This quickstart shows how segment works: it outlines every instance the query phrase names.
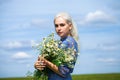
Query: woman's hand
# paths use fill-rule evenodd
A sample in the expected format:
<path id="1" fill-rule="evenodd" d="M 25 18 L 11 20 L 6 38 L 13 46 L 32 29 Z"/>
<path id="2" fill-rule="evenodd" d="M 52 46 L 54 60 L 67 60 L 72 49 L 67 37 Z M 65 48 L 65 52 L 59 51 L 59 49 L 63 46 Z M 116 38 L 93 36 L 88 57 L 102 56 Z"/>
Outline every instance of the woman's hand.
<path id="1" fill-rule="evenodd" d="M 45 67 L 47 67 L 61 76 L 64 77 L 59 71 L 57 66 L 51 62 L 47 60 L 43 57 L 39 56 L 37 61 L 35 62 L 34 67 L 39 70 L 44 70 Z"/>
<path id="2" fill-rule="evenodd" d="M 44 58 L 40 57 L 37 58 L 39 59 L 35 62 L 34 67 L 39 70 L 44 70 L 45 66 L 46 68 L 46 62 L 45 64 Z"/>

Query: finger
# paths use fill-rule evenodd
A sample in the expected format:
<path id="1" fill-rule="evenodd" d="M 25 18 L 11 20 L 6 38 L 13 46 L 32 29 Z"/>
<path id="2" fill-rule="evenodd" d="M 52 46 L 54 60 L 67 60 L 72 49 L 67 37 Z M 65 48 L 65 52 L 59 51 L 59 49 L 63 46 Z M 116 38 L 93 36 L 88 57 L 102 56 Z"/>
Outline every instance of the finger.
<path id="1" fill-rule="evenodd" d="M 41 61 L 41 55 L 38 56 L 38 61 Z"/>
<path id="2" fill-rule="evenodd" d="M 44 70 L 44 68 L 38 68 L 38 70 Z"/>
<path id="3" fill-rule="evenodd" d="M 45 68 L 47 66 L 36 66 L 36 68 Z"/>
<path id="4" fill-rule="evenodd" d="M 46 65 L 45 61 L 41 60 L 43 61 L 38 62 L 38 64 L 42 65 Z"/>
<path id="5" fill-rule="evenodd" d="M 37 61 L 37 65 L 38 64 L 42 61 Z"/>
<path id="6" fill-rule="evenodd" d="M 44 56 L 40 55 L 39 57 L 38 55 L 39 60 L 44 60 Z"/>

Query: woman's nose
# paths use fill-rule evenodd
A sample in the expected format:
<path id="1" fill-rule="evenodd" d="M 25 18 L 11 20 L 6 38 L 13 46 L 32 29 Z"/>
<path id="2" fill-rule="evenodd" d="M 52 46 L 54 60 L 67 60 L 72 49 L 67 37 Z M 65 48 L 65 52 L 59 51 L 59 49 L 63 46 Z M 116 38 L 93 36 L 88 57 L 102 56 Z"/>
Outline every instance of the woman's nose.
<path id="1" fill-rule="evenodd" d="M 59 25 L 57 29 L 60 30 L 61 30 L 61 27 Z"/>

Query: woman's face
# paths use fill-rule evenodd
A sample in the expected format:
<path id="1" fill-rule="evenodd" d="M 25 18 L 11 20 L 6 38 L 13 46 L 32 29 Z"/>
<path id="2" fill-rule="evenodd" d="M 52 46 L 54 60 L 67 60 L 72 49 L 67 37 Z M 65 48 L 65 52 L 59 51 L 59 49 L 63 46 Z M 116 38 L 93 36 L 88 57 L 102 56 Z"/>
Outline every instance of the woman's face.
<path id="1" fill-rule="evenodd" d="M 68 24 L 66 20 L 61 17 L 57 17 L 59 18 L 56 18 L 54 22 L 55 26 L 56 33 L 62 38 L 66 37 L 66 36 L 70 35 L 70 31 L 72 27 L 71 28 L 71 24 Z"/>

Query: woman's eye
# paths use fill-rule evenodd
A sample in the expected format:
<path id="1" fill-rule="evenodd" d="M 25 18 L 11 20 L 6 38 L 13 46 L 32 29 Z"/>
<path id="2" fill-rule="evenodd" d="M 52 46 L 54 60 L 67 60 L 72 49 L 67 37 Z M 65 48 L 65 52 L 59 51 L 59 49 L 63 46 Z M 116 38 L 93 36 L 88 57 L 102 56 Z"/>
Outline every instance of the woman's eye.
<path id="1" fill-rule="evenodd" d="M 55 24 L 55 27 L 60 27 L 58 26 L 63 27 L 66 25 L 62 23 L 60 24 Z"/>
<path id="2" fill-rule="evenodd" d="M 60 26 L 65 26 L 65 24 L 60 24 Z"/>
<path id="3" fill-rule="evenodd" d="M 55 23 L 55 27 L 58 27 L 57 23 L 56 25 Z"/>

